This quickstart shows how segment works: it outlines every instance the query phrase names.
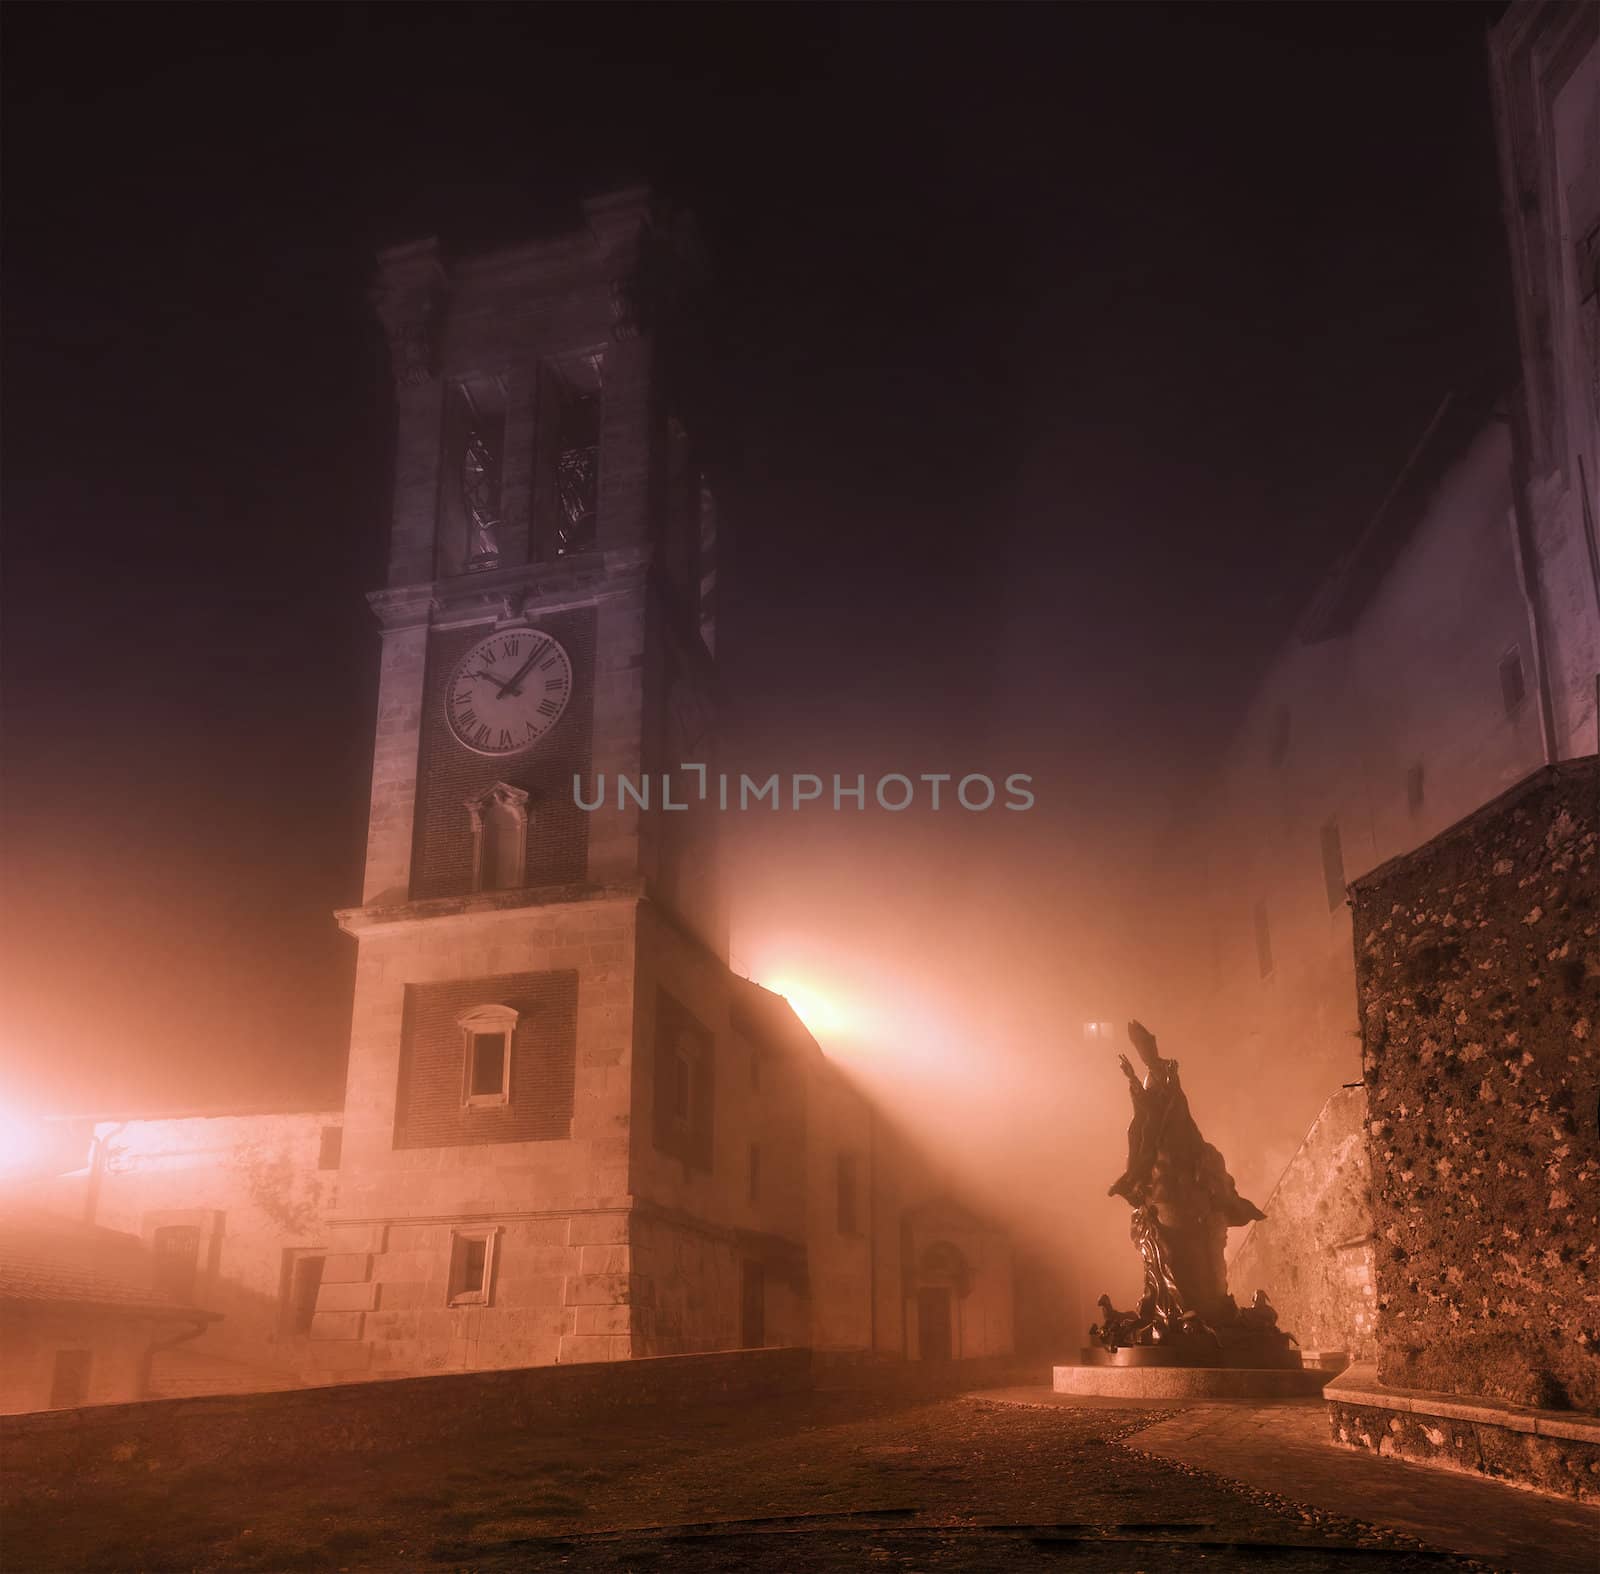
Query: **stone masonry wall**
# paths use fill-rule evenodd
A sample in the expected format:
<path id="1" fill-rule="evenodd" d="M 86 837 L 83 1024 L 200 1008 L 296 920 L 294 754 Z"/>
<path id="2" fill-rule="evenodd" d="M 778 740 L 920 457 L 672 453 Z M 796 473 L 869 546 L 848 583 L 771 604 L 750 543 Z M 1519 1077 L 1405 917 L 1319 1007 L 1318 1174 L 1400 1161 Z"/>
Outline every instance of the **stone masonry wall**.
<path id="1" fill-rule="evenodd" d="M 1600 762 L 1591 757 L 1545 769 L 1419 850 L 1376 870 L 1353 887 L 1358 993 L 1362 1016 L 1377 1256 L 1379 1378 L 1386 1384 L 1490 1397 L 1542 1407 L 1600 1411 L 1600 1144 L 1596 1128 L 1600 1073 L 1595 1034 L 1600 1018 L 1600 868 Z"/>
<path id="2" fill-rule="evenodd" d="M 636 1406 L 752 1401 L 809 1387 L 809 1351 L 791 1348 L 419 1377 L 383 1383 L 344 1384 L 282 1393 L 165 1400 L 5 1418 L 0 1424 L 0 1492 L 8 1502 L 66 1480 L 109 1480 L 218 1464 L 265 1466 L 335 1453 L 385 1453 L 419 1444 L 540 1426 L 569 1428 L 589 1416 Z"/>
<path id="3" fill-rule="evenodd" d="M 1280 1326 L 1295 1336 L 1305 1350 L 1345 1350 L 1356 1360 L 1373 1358 L 1375 1301 L 1365 1091 L 1358 1087 L 1341 1089 L 1330 1098 L 1263 1206 L 1267 1217 L 1251 1226 L 1237 1242 L 1229 1258 L 1229 1286 L 1239 1303 L 1247 1304 L 1257 1288 L 1264 1289 L 1279 1312 Z"/>

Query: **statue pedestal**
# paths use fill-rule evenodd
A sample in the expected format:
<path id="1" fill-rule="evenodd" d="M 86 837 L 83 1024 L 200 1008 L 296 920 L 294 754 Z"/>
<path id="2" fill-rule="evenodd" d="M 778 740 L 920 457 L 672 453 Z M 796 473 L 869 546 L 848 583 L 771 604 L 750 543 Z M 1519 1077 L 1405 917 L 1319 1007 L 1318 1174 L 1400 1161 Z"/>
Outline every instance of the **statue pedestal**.
<path id="1" fill-rule="evenodd" d="M 1138 1349 L 1116 1351 L 1084 1350 L 1082 1363 L 1053 1367 L 1053 1391 L 1069 1395 L 1153 1400 L 1170 1399 L 1281 1399 L 1318 1397 L 1333 1374 L 1327 1370 L 1295 1366 L 1202 1366 L 1174 1363 L 1169 1351 Z M 1115 1356 L 1158 1356 L 1165 1359 L 1116 1361 Z"/>

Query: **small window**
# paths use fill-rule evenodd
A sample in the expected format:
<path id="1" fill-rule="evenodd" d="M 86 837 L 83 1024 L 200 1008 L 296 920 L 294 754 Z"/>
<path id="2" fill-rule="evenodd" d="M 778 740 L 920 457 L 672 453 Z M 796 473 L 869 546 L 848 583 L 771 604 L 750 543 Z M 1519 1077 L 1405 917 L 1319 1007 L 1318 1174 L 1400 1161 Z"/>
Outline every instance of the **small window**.
<path id="1" fill-rule="evenodd" d="M 92 1352 L 80 1350 L 57 1350 L 54 1358 L 50 1402 L 50 1408 L 55 1409 L 80 1406 L 87 1403 L 92 1362 Z"/>
<path id="2" fill-rule="evenodd" d="M 1272 975 L 1274 967 L 1267 907 L 1264 901 L 1258 901 L 1254 909 L 1254 926 L 1260 978 L 1265 979 Z"/>
<path id="3" fill-rule="evenodd" d="M 527 791 L 499 781 L 465 801 L 473 842 L 473 890 L 482 891 L 515 889 L 527 885 L 526 856 L 529 816 Z"/>
<path id="4" fill-rule="evenodd" d="M 671 1087 L 670 1092 L 670 1107 L 674 1121 L 686 1128 L 692 1120 L 693 1103 L 694 1058 L 691 1049 L 683 1041 L 673 1044 L 670 1059 Z"/>
<path id="5" fill-rule="evenodd" d="M 854 1235 L 859 1233 L 858 1184 L 858 1165 L 856 1155 L 839 1154 L 837 1164 L 837 1229 L 840 1234 Z"/>
<path id="6" fill-rule="evenodd" d="M 559 420 L 557 485 L 560 505 L 557 526 L 557 556 L 592 550 L 595 544 L 598 494 L 601 408 L 598 393 L 569 393 L 562 403 Z"/>
<path id="7" fill-rule="evenodd" d="M 319 1170 L 335 1170 L 339 1168 L 342 1146 L 342 1128 L 337 1126 L 326 1126 L 321 1128 L 318 1164 Z"/>
<path id="8" fill-rule="evenodd" d="M 1499 672 L 1504 709 L 1507 717 L 1513 717 L 1521 706 L 1526 696 L 1526 686 L 1522 660 L 1519 648 L 1513 647 L 1502 656 L 1499 665 Z"/>
<path id="9" fill-rule="evenodd" d="M 751 1144 L 749 1150 L 748 1193 L 750 1202 L 759 1201 L 761 1190 L 761 1150 L 759 1144 Z"/>
<path id="10" fill-rule="evenodd" d="M 161 1226 L 154 1231 L 152 1241 L 154 1260 L 154 1283 L 157 1293 L 186 1305 L 194 1302 L 200 1243 L 200 1228 L 193 1225 Z"/>
<path id="11" fill-rule="evenodd" d="M 502 1095 L 504 1091 L 505 1073 L 508 1060 L 507 1035 L 503 1032 L 476 1032 L 471 1035 L 471 1064 L 469 1096 L 476 1098 Z"/>
<path id="12" fill-rule="evenodd" d="M 1281 766 L 1287 757 L 1291 735 L 1291 712 L 1287 706 L 1279 706 L 1273 715 L 1269 728 L 1267 753 L 1270 765 Z"/>
<path id="13" fill-rule="evenodd" d="M 1342 853 L 1342 844 L 1339 826 L 1336 819 L 1331 819 L 1323 826 L 1320 834 L 1322 863 L 1328 904 L 1330 911 L 1344 903 L 1346 883 Z"/>
<path id="14" fill-rule="evenodd" d="M 469 1107 L 504 1105 L 509 1102 L 512 1057 L 518 1014 L 514 1009 L 501 1005 L 486 1005 L 474 1009 L 458 1019 L 464 1035 L 465 1063 L 462 1101 Z"/>
<path id="15" fill-rule="evenodd" d="M 492 1230 L 453 1233 L 449 1289 L 449 1305 L 489 1304 L 496 1231 Z"/>
<path id="16" fill-rule="evenodd" d="M 1406 778 L 1406 795 L 1409 813 L 1414 816 L 1420 812 L 1423 806 L 1425 794 L 1425 786 L 1424 765 L 1419 762 L 1409 768 Z"/>
<path id="17" fill-rule="evenodd" d="M 710 1171 L 714 1168 L 715 1048 L 713 1036 L 665 990 L 658 990 L 654 1034 L 654 1079 L 652 1119 L 655 1148 L 693 1168 Z"/>

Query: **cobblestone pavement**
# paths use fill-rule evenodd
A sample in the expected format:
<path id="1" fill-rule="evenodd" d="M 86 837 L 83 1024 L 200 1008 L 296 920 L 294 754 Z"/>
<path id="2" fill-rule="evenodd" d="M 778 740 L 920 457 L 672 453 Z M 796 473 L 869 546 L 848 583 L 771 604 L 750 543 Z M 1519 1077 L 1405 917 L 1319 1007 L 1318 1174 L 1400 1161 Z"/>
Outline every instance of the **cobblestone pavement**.
<path id="1" fill-rule="evenodd" d="M 1186 1452 L 1206 1447 L 1202 1407 L 1174 1409 L 1007 1403 L 1003 1394 L 915 1401 L 853 1394 L 808 1394 L 759 1406 L 640 1411 L 563 1432 L 506 1434 L 375 1458 L 310 1460 L 304 1468 L 244 1473 L 216 1470 L 105 1491 L 49 1485 L 8 1516 L 0 1565 L 6 1570 L 658 1570 L 990 1570 L 1075 1569 L 1166 1571 L 1269 1565 L 1285 1571 L 1519 1568 L 1538 1574 L 1557 1565 L 1475 1559 L 1374 1513 L 1274 1493 L 1187 1462 Z"/>

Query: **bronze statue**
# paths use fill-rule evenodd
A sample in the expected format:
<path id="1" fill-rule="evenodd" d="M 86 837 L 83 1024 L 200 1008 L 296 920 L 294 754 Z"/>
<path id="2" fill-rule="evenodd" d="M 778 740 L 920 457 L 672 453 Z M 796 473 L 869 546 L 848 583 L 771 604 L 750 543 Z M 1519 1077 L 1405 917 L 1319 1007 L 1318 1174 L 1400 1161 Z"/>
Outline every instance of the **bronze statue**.
<path id="1" fill-rule="evenodd" d="M 1277 1313 L 1261 1291 L 1249 1310 L 1242 1312 L 1228 1292 L 1224 1257 L 1227 1230 L 1265 1217 L 1261 1210 L 1239 1193 L 1220 1152 L 1202 1137 L 1180 1084 L 1177 1061 L 1160 1056 L 1154 1035 L 1136 1021 L 1128 1023 L 1129 1038 L 1147 1070 L 1141 1077 L 1125 1055 L 1119 1057 L 1133 1103 L 1126 1170 L 1107 1190 L 1132 1204 L 1131 1236 L 1144 1266 L 1143 1291 L 1134 1312 L 1118 1311 L 1106 1296 L 1101 1297 L 1102 1321 L 1090 1327 L 1091 1341 L 1110 1352 L 1157 1347 L 1165 1359 L 1232 1365 L 1299 1365 L 1292 1337 L 1276 1329 Z"/>

